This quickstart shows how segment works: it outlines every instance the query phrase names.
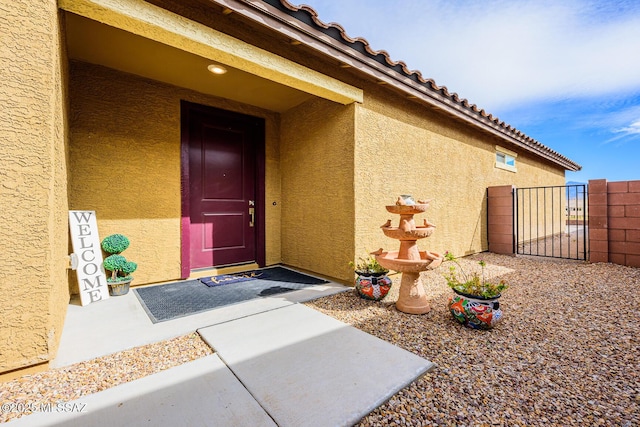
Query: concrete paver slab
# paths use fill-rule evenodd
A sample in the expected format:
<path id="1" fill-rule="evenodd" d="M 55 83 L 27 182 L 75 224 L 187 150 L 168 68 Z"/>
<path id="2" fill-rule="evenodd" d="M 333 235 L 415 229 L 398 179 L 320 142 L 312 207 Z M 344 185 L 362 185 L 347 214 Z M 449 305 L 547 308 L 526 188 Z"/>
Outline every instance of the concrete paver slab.
<path id="1" fill-rule="evenodd" d="M 64 407 L 48 412 L 42 412 L 22 417 L 8 423 L 9 426 L 31 426 L 35 427 L 54 426 L 77 427 L 148 426 L 275 426 L 274 422 L 252 397 L 227 367 L 226 367 L 215 354 L 159 373 L 66 403 Z M 70 411 L 65 413 L 64 408 Z"/>
<path id="2" fill-rule="evenodd" d="M 279 426 L 336 426 L 353 424 L 434 366 L 431 362 L 305 306 L 295 304 L 267 312 L 198 330 L 205 341 L 214 348 L 220 357 Z"/>

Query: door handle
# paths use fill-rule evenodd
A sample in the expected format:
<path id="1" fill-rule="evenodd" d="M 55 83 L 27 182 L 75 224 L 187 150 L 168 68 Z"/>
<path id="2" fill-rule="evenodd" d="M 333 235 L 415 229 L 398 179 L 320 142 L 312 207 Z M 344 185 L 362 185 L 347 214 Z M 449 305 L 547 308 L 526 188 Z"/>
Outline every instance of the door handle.
<path id="1" fill-rule="evenodd" d="M 250 227 L 254 227 L 255 221 L 255 208 L 251 207 L 248 209 L 249 215 L 249 225 Z"/>

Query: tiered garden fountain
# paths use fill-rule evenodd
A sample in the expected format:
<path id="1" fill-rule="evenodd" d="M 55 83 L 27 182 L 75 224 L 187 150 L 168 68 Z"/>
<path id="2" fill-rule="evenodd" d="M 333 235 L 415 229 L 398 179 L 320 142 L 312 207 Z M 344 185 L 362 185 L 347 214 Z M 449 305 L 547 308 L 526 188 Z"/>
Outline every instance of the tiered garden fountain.
<path id="1" fill-rule="evenodd" d="M 430 309 L 424 288 L 421 282 L 420 273 L 435 268 L 441 264 L 443 259 L 442 255 L 427 251 L 418 251 L 417 240 L 429 237 L 435 231 L 435 226 L 424 219 L 423 224 L 417 226 L 414 219 L 414 215 L 424 213 L 429 206 L 429 201 L 422 201 L 414 202 L 410 196 L 401 196 L 395 205 L 385 206 L 388 212 L 400 215 L 399 227 L 392 227 L 390 219 L 381 228 L 386 236 L 400 241 L 400 251 L 386 252 L 381 249 L 374 254 L 379 264 L 388 269 L 401 272 L 402 276 L 396 309 L 411 314 L 426 314 Z"/>

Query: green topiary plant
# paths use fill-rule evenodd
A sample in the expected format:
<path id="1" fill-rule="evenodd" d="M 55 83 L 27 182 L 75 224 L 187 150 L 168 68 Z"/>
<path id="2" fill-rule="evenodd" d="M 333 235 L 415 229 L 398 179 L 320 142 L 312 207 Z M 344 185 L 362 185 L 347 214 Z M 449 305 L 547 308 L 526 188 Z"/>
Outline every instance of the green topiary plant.
<path id="1" fill-rule="evenodd" d="M 108 253 L 113 254 L 118 254 L 122 252 L 128 248 L 130 243 L 129 239 L 125 236 L 121 234 L 115 234 L 105 237 L 101 244 L 103 250 Z"/>
<path id="2" fill-rule="evenodd" d="M 132 280 L 131 273 L 137 270 L 137 265 L 135 262 L 127 261 L 125 257 L 119 254 L 123 251 L 128 248 L 130 242 L 126 236 L 119 234 L 115 234 L 106 237 L 102 242 L 101 245 L 105 252 L 112 254 L 104 259 L 103 263 L 105 270 L 111 271 L 111 275 L 106 279 L 110 283 L 114 283 Z"/>

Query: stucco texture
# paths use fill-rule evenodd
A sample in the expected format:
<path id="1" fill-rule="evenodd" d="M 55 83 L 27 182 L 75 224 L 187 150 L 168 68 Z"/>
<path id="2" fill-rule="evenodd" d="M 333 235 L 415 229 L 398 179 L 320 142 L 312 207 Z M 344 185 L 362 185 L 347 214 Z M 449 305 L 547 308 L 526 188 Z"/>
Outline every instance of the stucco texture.
<path id="1" fill-rule="evenodd" d="M 70 91 L 71 116 L 70 121 L 70 209 L 95 210 L 101 239 L 112 233 L 122 233 L 129 237 L 131 245 L 123 255 L 138 263 L 138 269 L 134 274 L 134 285 L 178 279 L 181 275 L 181 259 L 180 116 L 180 101 L 184 100 L 265 118 L 266 126 L 266 226 L 267 232 L 266 258 L 268 265 L 280 261 L 280 222 L 278 205 L 280 201 L 280 177 L 278 165 L 278 117 L 273 113 L 98 66 L 74 61 L 71 66 Z"/>
<path id="2" fill-rule="evenodd" d="M 23 367 L 45 363 L 55 351 L 68 301 L 68 292 L 65 266 L 68 244 L 66 215 L 65 132 L 64 95 L 62 87 L 63 76 L 61 38 L 56 2 L 47 0 L 35 1 L 0 1 L 0 101 L 3 106 L 0 110 L 0 137 L 3 154 L 0 159 L 0 241 L 4 241 L 0 266 L 0 373 Z"/>
<path id="3" fill-rule="evenodd" d="M 344 105 L 315 97 L 281 114 L 83 62 L 71 62 L 67 71 L 58 10 L 54 0 L 0 0 L 0 100 L 0 135 L 4 154 L 0 159 L 0 238 L 5 244 L 0 262 L 0 373 L 48 361 L 55 352 L 74 279 L 66 270 L 69 247 L 67 210 L 96 210 L 100 237 L 121 232 L 132 240 L 125 257 L 138 263 L 134 286 L 181 278 L 180 100 L 184 100 L 264 118 L 266 123 L 265 170 L 266 265 L 282 263 L 346 281 L 354 278 L 348 262 L 379 246 L 394 251 L 400 244 L 384 236 L 379 227 L 388 219 L 399 220 L 386 212 L 383 205 L 392 204 L 400 193 L 433 199 L 426 217 L 438 226 L 433 236 L 418 245 L 440 253 L 448 250 L 460 255 L 486 250 L 486 187 L 496 185 L 536 186 L 564 184 L 564 170 L 476 129 L 365 80 L 357 71 L 341 69 L 304 46 L 294 46 L 249 24 L 239 25 L 240 17 L 199 16 L 193 7 L 194 17 L 271 53 L 251 48 L 247 54 L 258 64 L 273 53 L 287 59 L 260 68 L 275 72 L 287 83 L 287 70 L 296 75 L 296 83 L 315 95 L 328 80 L 321 73 L 341 82 L 333 92 L 342 92 L 342 82 L 365 91 L 364 103 Z M 500 145 L 517 152 L 518 173 L 495 168 L 495 145 Z M 207 43 L 184 36 L 167 40 L 179 48 L 198 48 Z M 119 0 L 107 3 L 125 8 L 138 3 Z M 118 24 L 119 14 L 110 12 L 104 15 Z M 141 19 L 134 19 L 131 29 L 138 30 Z M 190 23 L 172 18 L 179 26 Z"/>
<path id="4" fill-rule="evenodd" d="M 282 259 L 283 263 L 346 281 L 353 278 L 347 262 L 353 259 L 354 231 L 353 157 L 354 147 L 355 105 L 343 106 L 316 98 L 290 110 L 282 115 L 281 124 L 282 133 L 281 138 L 282 198 Z"/>
<path id="5" fill-rule="evenodd" d="M 356 257 L 377 249 L 397 250 L 400 242 L 385 237 L 379 227 L 389 219 L 397 225 L 399 218 L 387 212 L 384 206 L 394 203 L 399 194 L 412 194 L 415 198 L 432 199 L 427 213 L 414 217 L 418 223 L 427 218 L 437 226 L 432 236 L 418 243 L 420 248 L 442 253 L 449 251 L 459 256 L 488 250 L 486 228 L 486 187 L 497 185 L 531 186 L 564 184 L 564 169 L 542 162 L 514 147 L 507 147 L 518 154 L 516 173 L 495 167 L 495 145 L 506 146 L 505 142 L 437 112 L 418 107 L 415 103 L 392 95 L 373 85 L 365 89 L 365 102 L 356 108 L 355 185 L 355 239 Z"/>

